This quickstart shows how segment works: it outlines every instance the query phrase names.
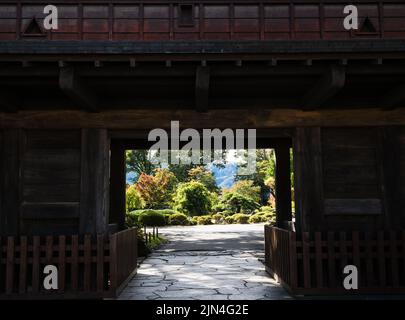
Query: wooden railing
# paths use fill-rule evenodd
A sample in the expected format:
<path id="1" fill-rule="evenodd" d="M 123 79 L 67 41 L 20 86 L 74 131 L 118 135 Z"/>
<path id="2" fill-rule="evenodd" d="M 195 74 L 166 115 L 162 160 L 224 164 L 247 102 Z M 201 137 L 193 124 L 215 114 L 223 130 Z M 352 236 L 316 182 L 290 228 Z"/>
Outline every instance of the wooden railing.
<path id="1" fill-rule="evenodd" d="M 297 234 L 293 232 L 273 227 L 265 226 L 265 247 L 266 253 L 265 257 L 267 270 L 272 274 L 291 292 L 295 294 L 312 294 L 335 293 L 349 294 L 366 293 L 405 293 L 405 231 L 382 231 L 374 233 L 358 232 L 330 232 L 324 233 L 318 232 Z M 346 290 L 343 286 L 343 280 L 348 275 L 343 273 L 343 268 L 348 265 L 353 265 L 357 267 L 358 273 L 358 290 Z"/>
<path id="2" fill-rule="evenodd" d="M 136 269 L 137 255 L 136 229 L 129 229 L 106 237 L 102 235 L 94 237 L 87 235 L 82 236 L 74 235 L 19 237 L 8 236 L 0 238 L 0 296 L 9 298 L 28 296 L 49 297 L 53 298 L 60 297 L 80 298 L 85 297 L 99 298 L 115 296 L 126 279 L 131 276 Z M 43 268 L 47 265 L 57 266 L 58 278 L 57 289 L 45 289 L 43 284 L 45 276 Z"/>

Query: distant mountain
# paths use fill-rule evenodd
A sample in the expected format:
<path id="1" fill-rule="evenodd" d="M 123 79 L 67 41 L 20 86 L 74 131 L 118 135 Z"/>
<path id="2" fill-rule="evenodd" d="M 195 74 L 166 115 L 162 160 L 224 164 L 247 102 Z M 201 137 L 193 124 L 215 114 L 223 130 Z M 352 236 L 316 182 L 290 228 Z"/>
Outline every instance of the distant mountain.
<path id="1" fill-rule="evenodd" d="M 216 180 L 218 186 L 223 189 L 224 188 L 230 188 L 235 182 L 235 178 L 237 170 L 237 166 L 236 163 L 227 163 L 224 168 L 217 167 L 213 165 L 208 165 L 208 169 L 212 172 Z"/>
<path id="2" fill-rule="evenodd" d="M 207 169 L 209 169 L 213 174 L 217 183 L 218 187 L 222 188 L 230 188 L 235 182 L 235 178 L 237 170 L 237 166 L 236 163 L 227 163 L 224 168 L 217 167 L 211 164 L 207 165 Z M 133 182 L 137 180 L 136 174 L 133 172 L 128 172 L 126 176 L 126 181 L 128 184 L 132 184 Z"/>

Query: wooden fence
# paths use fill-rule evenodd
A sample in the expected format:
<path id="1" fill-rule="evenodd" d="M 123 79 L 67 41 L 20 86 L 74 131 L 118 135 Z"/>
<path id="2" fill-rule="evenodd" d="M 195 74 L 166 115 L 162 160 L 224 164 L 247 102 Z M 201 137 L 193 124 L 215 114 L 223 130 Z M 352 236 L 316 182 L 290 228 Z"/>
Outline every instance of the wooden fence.
<path id="1" fill-rule="evenodd" d="M 4 298 L 42 297 L 96 298 L 109 297 L 114 297 L 128 278 L 136 271 L 137 255 L 136 229 L 130 229 L 113 234 L 108 237 L 101 235 L 94 237 L 87 235 L 82 236 L 74 235 L 19 237 L 12 236 L 0 238 L 0 296 Z M 43 283 L 45 277 L 44 270 L 45 265 L 53 265 L 57 267 L 58 273 L 58 289 L 45 290 Z"/>
<path id="2" fill-rule="evenodd" d="M 405 231 L 382 231 L 374 233 L 358 232 L 330 232 L 324 233 L 318 232 L 297 234 L 293 232 L 269 226 L 265 226 L 265 261 L 267 270 L 279 280 L 285 288 L 294 294 L 328 294 L 335 293 L 348 294 L 371 293 L 405 293 Z M 355 265 L 358 270 L 358 290 L 346 290 L 343 286 L 343 281 L 347 274 L 342 273 L 345 265 Z"/>

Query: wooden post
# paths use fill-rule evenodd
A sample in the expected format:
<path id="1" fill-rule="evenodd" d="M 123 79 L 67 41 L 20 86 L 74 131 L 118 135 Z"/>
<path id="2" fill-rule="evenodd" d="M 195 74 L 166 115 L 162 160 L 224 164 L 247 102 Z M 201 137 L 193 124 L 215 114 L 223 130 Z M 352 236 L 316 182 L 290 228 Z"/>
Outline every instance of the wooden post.
<path id="1" fill-rule="evenodd" d="M 17 235 L 19 232 L 20 204 L 20 153 L 22 141 L 22 135 L 20 129 L 10 129 L 3 131 L 1 142 L 2 147 L 0 147 L 1 154 L 0 181 L 0 232 L 4 235 Z"/>
<path id="2" fill-rule="evenodd" d="M 111 162 L 110 183 L 110 187 L 113 192 L 110 193 L 110 214 L 109 223 L 117 223 L 118 229 L 120 230 L 124 229 L 125 225 L 125 213 L 126 179 L 125 154 L 125 149 L 121 142 L 112 140 L 111 143 Z"/>
<path id="3" fill-rule="evenodd" d="M 275 149 L 276 157 L 276 221 L 276 225 L 281 228 L 286 228 L 286 222 L 292 220 L 291 203 L 291 191 L 290 168 L 290 150 L 288 145 L 279 146 Z"/>
<path id="4" fill-rule="evenodd" d="M 82 129 L 82 147 L 81 152 L 82 156 L 81 161 L 82 165 L 81 170 L 81 188 L 80 211 L 80 230 L 81 234 L 91 234 L 95 235 L 107 232 L 108 218 L 109 176 L 109 141 L 106 129 Z"/>
<path id="5" fill-rule="evenodd" d="M 322 173 L 321 129 L 318 127 L 300 127 L 296 129 L 296 135 L 293 143 L 294 151 L 295 185 L 295 196 L 296 226 L 297 232 L 302 231 L 317 231 L 318 227 L 322 226 L 323 216 L 323 198 Z"/>

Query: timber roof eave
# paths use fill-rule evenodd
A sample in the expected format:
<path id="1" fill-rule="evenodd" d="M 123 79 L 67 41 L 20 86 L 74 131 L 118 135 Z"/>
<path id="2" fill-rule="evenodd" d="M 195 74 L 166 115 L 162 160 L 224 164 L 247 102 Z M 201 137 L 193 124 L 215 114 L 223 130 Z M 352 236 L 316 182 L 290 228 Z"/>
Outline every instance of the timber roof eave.
<path id="1" fill-rule="evenodd" d="M 61 56 L 69 56 L 73 59 L 106 56 L 118 58 L 122 57 L 135 56 L 153 60 L 161 58 L 165 60 L 169 57 L 184 59 L 210 57 L 221 59 L 236 57 L 240 59 L 281 58 L 299 57 L 312 58 L 369 58 L 382 57 L 405 58 L 405 40 L 363 39 L 357 40 L 299 40 L 287 41 L 283 40 L 273 41 L 167 41 L 163 42 L 127 41 L 51 41 L 47 40 L 39 41 L 0 41 L 0 60 L 7 61 L 24 57 L 32 57 L 47 60 L 60 59 Z"/>

